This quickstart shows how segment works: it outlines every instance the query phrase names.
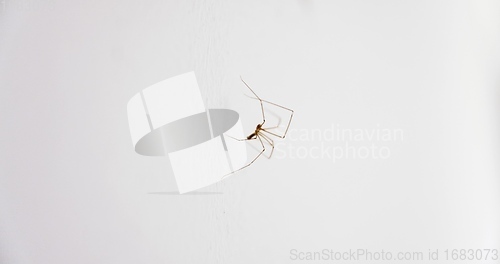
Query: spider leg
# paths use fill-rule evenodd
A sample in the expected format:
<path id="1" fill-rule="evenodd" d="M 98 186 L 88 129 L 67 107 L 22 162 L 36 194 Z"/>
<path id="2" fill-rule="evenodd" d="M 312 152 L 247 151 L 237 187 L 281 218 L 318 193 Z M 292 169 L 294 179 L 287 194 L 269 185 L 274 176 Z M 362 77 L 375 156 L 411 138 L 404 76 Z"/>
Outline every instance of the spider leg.
<path id="1" fill-rule="evenodd" d="M 281 138 L 283 138 L 283 136 L 277 134 L 264 129 L 261 129 L 261 131 L 274 136 Z"/>
<path id="2" fill-rule="evenodd" d="M 274 142 L 271 138 L 264 134 L 259 134 L 257 135 L 261 137 L 272 147 L 271 152 L 269 155 L 270 156 L 265 156 L 269 159 L 271 158 L 274 151 Z"/>
<path id="3" fill-rule="evenodd" d="M 262 131 L 269 134 L 276 136 L 280 138 L 285 138 L 286 135 L 289 129 L 293 116 L 294 113 L 292 109 L 291 112 L 290 118 L 287 125 L 285 132 L 281 135 L 268 131 L 267 129 L 272 129 L 276 127 L 266 128 L 262 128 L 261 131 Z"/>
<path id="4" fill-rule="evenodd" d="M 280 127 L 281 121 L 282 120 L 279 120 L 277 125 L 272 127 L 267 127 L 263 129 L 275 129 Z"/>
<path id="5" fill-rule="evenodd" d="M 239 139 L 225 134 L 224 136 L 226 136 L 232 138 L 233 140 L 242 141 L 251 141 L 256 139 L 257 138 L 252 138 L 248 139 L 248 138 Z M 256 148 L 256 147 L 251 144 L 250 145 L 251 147 L 258 152 L 259 150 L 260 152 L 260 150 Z"/>
<path id="6" fill-rule="evenodd" d="M 291 112 L 290 118 L 287 125 L 285 132 L 284 131 L 283 135 L 279 135 L 265 130 L 266 129 L 272 129 L 280 127 L 281 119 L 279 121 L 278 125 L 274 127 L 269 127 L 262 130 L 268 133 L 281 138 L 285 138 L 287 132 L 290 126 L 293 116 L 294 112 L 293 110 L 283 106 L 277 104 L 266 100 L 261 99 L 258 97 L 256 98 L 248 96 L 249 97 L 253 99 L 259 100 L 261 103 L 262 105 L 262 102 L 268 103 L 276 106 Z"/>
<path id="7" fill-rule="evenodd" d="M 262 150 L 260 152 L 251 162 L 244 166 L 225 175 L 220 179 L 222 179 L 228 176 L 229 175 L 244 169 L 245 168 L 253 164 L 262 154 L 265 150 L 265 147 L 262 141 L 260 136 L 258 134 L 257 137 L 258 138 L 260 143 L 262 147 Z"/>
<path id="8" fill-rule="evenodd" d="M 265 116 L 263 105 L 263 100 L 260 99 L 260 98 L 250 87 L 243 79 L 240 75 L 241 82 L 242 81 L 245 85 L 255 96 L 257 100 L 259 100 L 261 107 L 262 116 L 263 120 L 261 125 L 263 125 L 265 122 L 266 121 Z"/>
<path id="9" fill-rule="evenodd" d="M 251 139 L 246 138 L 242 139 L 238 139 L 229 135 L 224 134 L 224 136 L 226 136 L 238 141 L 246 141 L 253 140 L 253 138 Z"/>

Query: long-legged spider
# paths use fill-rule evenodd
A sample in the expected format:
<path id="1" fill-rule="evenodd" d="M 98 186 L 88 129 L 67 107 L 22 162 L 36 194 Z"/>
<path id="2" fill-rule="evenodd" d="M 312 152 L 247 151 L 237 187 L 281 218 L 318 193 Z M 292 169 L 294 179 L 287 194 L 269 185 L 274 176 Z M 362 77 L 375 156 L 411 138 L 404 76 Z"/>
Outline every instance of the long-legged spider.
<path id="1" fill-rule="evenodd" d="M 224 176 L 223 177 L 241 170 L 251 165 L 264 153 L 266 149 L 264 145 L 263 140 L 272 148 L 268 158 L 271 158 L 275 147 L 273 139 L 270 137 L 272 136 L 284 139 L 288 130 L 293 117 L 294 112 L 293 110 L 269 101 L 264 100 L 260 98 L 240 76 L 241 80 L 250 91 L 254 94 L 255 98 L 252 97 L 260 102 L 262 115 L 262 123 L 258 123 L 254 131 L 244 139 L 237 139 L 233 137 L 229 136 L 234 139 L 240 141 L 249 141 L 253 140 L 258 139 L 262 147 L 262 149 L 259 153 L 251 162 L 244 166 Z M 291 112 L 289 120 L 285 132 L 281 135 L 268 130 L 274 129 L 279 127 L 279 123 L 277 126 L 264 128 L 263 126 L 266 122 L 265 113 L 263 105 L 264 102 L 281 108 Z"/>

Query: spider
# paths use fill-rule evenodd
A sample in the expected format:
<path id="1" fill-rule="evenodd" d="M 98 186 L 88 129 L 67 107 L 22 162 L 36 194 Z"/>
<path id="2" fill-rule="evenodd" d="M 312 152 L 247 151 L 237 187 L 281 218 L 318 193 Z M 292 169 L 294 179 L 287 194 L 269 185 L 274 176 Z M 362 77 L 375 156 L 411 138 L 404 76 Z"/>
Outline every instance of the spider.
<path id="1" fill-rule="evenodd" d="M 241 170 L 251 165 L 264 153 L 266 149 L 263 142 L 266 142 L 272 148 L 268 158 L 271 158 L 275 147 L 274 142 L 271 136 L 279 138 L 284 139 L 288 130 L 293 117 L 294 112 L 293 110 L 269 101 L 264 100 L 259 97 L 243 79 L 240 75 L 241 82 L 242 81 L 248 89 L 252 92 L 255 97 L 250 97 L 257 100 L 260 102 L 262 117 L 262 122 L 258 124 L 253 132 L 244 139 L 239 139 L 229 136 L 234 139 L 240 141 L 249 141 L 258 139 L 262 148 L 258 155 L 248 164 L 224 176 L 223 177 Z M 271 127 L 263 127 L 266 121 L 264 109 L 263 104 L 264 102 L 281 108 L 291 112 L 290 117 L 285 131 L 282 135 L 270 131 L 268 131 L 279 127 L 279 121 L 277 126 Z"/>

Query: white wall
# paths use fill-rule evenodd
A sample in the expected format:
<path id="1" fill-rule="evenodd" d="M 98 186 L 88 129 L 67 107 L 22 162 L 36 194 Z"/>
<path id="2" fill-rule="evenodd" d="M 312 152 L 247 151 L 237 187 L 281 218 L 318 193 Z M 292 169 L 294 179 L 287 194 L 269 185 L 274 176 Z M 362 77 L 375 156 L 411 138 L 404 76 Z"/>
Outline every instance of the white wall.
<path id="1" fill-rule="evenodd" d="M 422 251 L 459 248 L 471 249 L 500 248 L 499 145 L 500 1 L 218 1 L 115 1 L 3 0 L 0 23 L 0 263 L 48 263 L 290 263 L 290 249 L 303 251 L 365 249 L 373 251 Z M 404 140 L 374 143 L 387 145 L 391 154 L 388 159 L 344 159 L 276 157 L 270 160 L 263 159 L 233 177 L 190 195 L 177 195 L 174 177 L 167 159 L 140 156 L 133 151 L 127 123 L 126 103 L 133 94 L 156 82 L 194 69 L 207 107 L 232 108 L 241 113 L 245 129 L 250 132 L 259 121 L 259 106 L 242 94 L 247 92 L 239 80 L 241 74 L 263 98 L 294 108 L 293 132 L 329 129 L 332 124 L 349 129 L 402 129 Z M 279 143 L 280 156 L 290 147 L 311 150 L 321 142 L 291 139 Z M 361 141 L 359 147 L 373 142 Z"/>

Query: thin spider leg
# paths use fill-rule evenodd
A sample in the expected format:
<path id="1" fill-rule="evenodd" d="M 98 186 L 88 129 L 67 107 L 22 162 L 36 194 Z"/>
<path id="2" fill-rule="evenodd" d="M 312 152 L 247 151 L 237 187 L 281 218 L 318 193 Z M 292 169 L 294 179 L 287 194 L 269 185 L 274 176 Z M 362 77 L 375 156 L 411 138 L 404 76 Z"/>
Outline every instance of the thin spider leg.
<path id="1" fill-rule="evenodd" d="M 272 129 L 280 127 L 281 121 L 282 121 L 281 117 L 273 112 L 268 110 L 271 114 L 277 117 L 278 121 L 278 125 L 273 127 L 268 127 L 268 129 Z M 243 94 L 247 97 L 255 100 L 261 100 L 255 97 L 250 96 L 246 94 Z M 264 101 L 263 99 L 262 101 Z"/>
<path id="2" fill-rule="evenodd" d="M 267 139 L 267 140 L 271 142 L 270 146 L 271 145 L 274 145 L 274 140 L 272 139 L 267 135 L 260 133 L 259 132 L 259 136 L 260 136 Z"/>
<path id="3" fill-rule="evenodd" d="M 293 110 L 283 106 L 277 104 L 266 100 L 260 99 L 259 97 L 255 98 L 252 97 L 247 95 L 249 97 L 253 99 L 259 100 L 261 103 L 264 102 L 271 104 L 289 111 L 291 112 L 290 118 L 285 131 L 283 135 L 281 136 L 276 134 L 272 134 L 281 138 L 285 138 L 287 132 L 291 123 L 293 116 L 294 112 Z M 267 129 L 273 129 L 279 127 L 279 124 L 278 125 L 278 126 L 266 128 Z M 281 119 L 280 122 L 281 124 Z"/>
<path id="4" fill-rule="evenodd" d="M 258 135 L 257 137 L 259 140 L 262 147 L 262 150 L 260 152 L 251 162 L 244 166 L 223 176 L 222 176 L 221 180 L 229 175 L 244 169 L 245 168 L 249 166 L 255 162 L 262 154 L 265 150 L 265 147 L 260 137 Z"/>
<path id="5" fill-rule="evenodd" d="M 254 94 L 257 99 L 258 100 L 259 100 L 261 107 L 261 109 L 263 121 L 261 125 L 263 125 L 265 122 L 266 121 L 265 116 L 263 105 L 263 101 L 260 98 L 250 87 L 243 79 L 240 75 L 241 82 L 242 81 L 249 90 Z"/>
<path id="6" fill-rule="evenodd" d="M 266 100 L 262 99 L 259 97 L 254 93 L 253 94 L 258 97 L 251 97 L 251 96 L 247 94 L 243 94 L 247 97 L 250 98 L 264 102 L 268 103 L 269 104 L 276 105 L 274 106 L 280 107 L 289 111 L 292 111 L 293 113 L 293 110 L 289 108 L 283 106 L 276 103 L 270 102 Z M 246 84 L 243 80 L 242 78 L 242 81 Z M 249 88 L 247 84 L 248 89 Z"/>
<path id="7" fill-rule="evenodd" d="M 257 147 L 259 146 L 254 146 L 254 144 L 248 144 L 250 147 L 251 148 L 257 152 L 260 152 L 261 150 L 261 149 Z"/>
<path id="8" fill-rule="evenodd" d="M 295 112 L 291 109 L 285 107 L 268 101 L 262 100 L 263 101 L 274 105 L 278 107 L 280 107 L 291 112 L 289 121 L 288 122 L 287 126 L 285 130 L 285 131 L 282 136 L 278 136 L 284 139 L 289 129 L 294 113 Z"/>
<path id="9" fill-rule="evenodd" d="M 271 158 L 274 151 L 274 141 L 270 138 L 264 134 L 260 134 L 262 133 L 258 134 L 258 136 L 260 136 L 272 147 L 271 152 L 269 155 L 270 156 L 265 156 L 269 159 Z"/>
<path id="10" fill-rule="evenodd" d="M 226 136 L 238 141 L 247 141 L 255 139 L 254 138 L 250 139 L 246 138 L 242 139 L 238 139 L 229 135 L 224 134 L 224 136 Z"/>
<path id="11" fill-rule="evenodd" d="M 292 109 L 291 112 L 290 118 L 287 125 L 285 132 L 284 131 L 283 135 L 279 135 L 268 131 L 265 129 L 260 129 L 265 132 L 276 136 L 281 138 L 285 138 L 286 135 L 289 129 L 293 116 L 294 113 Z"/>
<path id="12" fill-rule="evenodd" d="M 275 133 L 271 132 L 266 129 L 261 128 L 261 130 L 259 131 L 275 136 L 279 138 L 284 138 L 286 135 L 286 130 L 284 135 L 279 135 Z"/>
<path id="13" fill-rule="evenodd" d="M 255 98 L 257 97 L 252 97 L 248 95 L 245 94 L 245 96 L 249 97 L 249 98 L 257 100 L 271 104 L 287 110 L 293 112 L 293 110 L 285 107 L 281 105 L 275 103 L 262 99 L 259 97 Z"/>
<path id="14" fill-rule="evenodd" d="M 276 115 L 278 119 L 277 125 L 272 127 L 267 127 L 264 129 L 272 129 L 279 128 L 281 126 L 282 118 L 280 116 Z"/>
<path id="15" fill-rule="evenodd" d="M 281 120 L 279 121 L 277 126 L 269 127 L 263 128 L 266 129 L 275 129 L 280 127 Z"/>
<path id="16" fill-rule="evenodd" d="M 254 97 L 251 96 L 246 94 L 245 92 L 244 95 L 252 99 L 259 100 L 258 98 Z"/>

